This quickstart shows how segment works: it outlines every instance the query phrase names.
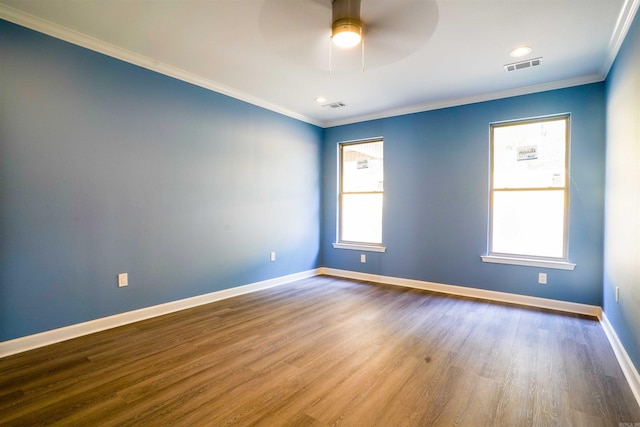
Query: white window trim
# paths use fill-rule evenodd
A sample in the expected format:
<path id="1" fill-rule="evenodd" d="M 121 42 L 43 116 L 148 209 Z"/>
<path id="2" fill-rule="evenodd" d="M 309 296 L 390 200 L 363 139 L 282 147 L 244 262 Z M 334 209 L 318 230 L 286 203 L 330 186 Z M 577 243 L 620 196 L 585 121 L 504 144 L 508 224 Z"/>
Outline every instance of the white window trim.
<path id="1" fill-rule="evenodd" d="M 332 244 L 335 249 L 342 249 L 363 251 L 376 252 L 386 252 L 386 246 L 371 245 L 356 243 L 351 243 L 337 242 Z"/>
<path id="2" fill-rule="evenodd" d="M 536 267 L 567 270 L 574 270 L 577 264 L 564 261 L 538 260 L 540 259 L 521 258 L 504 256 L 490 255 L 485 255 L 480 257 L 484 263 L 493 263 L 514 265 Z"/>
<path id="3" fill-rule="evenodd" d="M 555 260 L 541 259 L 526 256 L 522 257 L 515 255 L 505 255 L 492 253 L 489 250 L 487 255 L 481 255 L 482 261 L 486 263 L 492 263 L 534 267 L 567 270 L 573 271 L 577 265 L 568 261 L 569 243 L 569 207 L 570 189 L 568 185 L 565 188 L 566 193 L 565 198 L 567 206 L 565 213 L 564 259 Z M 568 123 L 571 123 L 571 115 L 567 113 L 560 114 L 521 120 L 497 123 L 491 125 L 498 125 L 502 123 L 513 123 L 550 119 L 566 116 Z M 569 129 L 567 137 L 566 166 L 566 170 L 569 171 L 570 155 L 570 134 L 571 130 Z M 490 179 L 493 180 L 493 165 L 491 165 L 491 175 Z M 491 231 L 489 228 L 489 239 L 491 239 Z M 493 145 L 493 141 L 491 141 L 490 145 Z M 494 190 L 490 189 L 490 192 Z"/>
<path id="4" fill-rule="evenodd" d="M 337 192 L 338 196 L 336 240 L 332 245 L 334 249 L 342 249 L 363 251 L 376 252 L 386 252 L 386 247 L 381 244 L 362 242 L 353 242 L 341 241 L 341 232 L 340 227 L 342 227 L 341 220 L 341 208 L 340 204 L 342 181 L 342 146 L 346 145 L 367 143 L 379 141 L 384 143 L 384 139 L 381 135 L 377 137 L 369 138 L 341 142 L 337 144 L 337 167 L 339 172 L 338 179 L 338 187 Z M 384 194 L 384 189 L 381 193 Z"/>

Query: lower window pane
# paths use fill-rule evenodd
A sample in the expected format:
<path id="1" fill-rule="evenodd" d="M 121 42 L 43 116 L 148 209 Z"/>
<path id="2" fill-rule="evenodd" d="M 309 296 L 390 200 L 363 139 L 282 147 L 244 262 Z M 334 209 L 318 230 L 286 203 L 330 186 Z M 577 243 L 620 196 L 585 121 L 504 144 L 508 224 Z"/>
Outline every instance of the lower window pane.
<path id="1" fill-rule="evenodd" d="M 341 241 L 372 243 L 378 244 L 382 243 L 382 212 L 383 198 L 382 194 L 343 194 L 342 202 L 341 229 L 342 234 Z"/>
<path id="2" fill-rule="evenodd" d="M 492 253 L 498 253 L 562 258 L 564 255 L 563 251 L 564 229 L 564 191 L 510 191 L 504 192 L 496 191 L 493 198 Z"/>

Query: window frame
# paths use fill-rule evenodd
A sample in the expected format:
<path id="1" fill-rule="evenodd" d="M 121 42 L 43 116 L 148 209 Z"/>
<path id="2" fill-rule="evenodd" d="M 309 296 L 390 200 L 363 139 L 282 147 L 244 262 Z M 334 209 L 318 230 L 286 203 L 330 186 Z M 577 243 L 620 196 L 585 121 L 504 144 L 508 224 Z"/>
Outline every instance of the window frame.
<path id="1" fill-rule="evenodd" d="M 494 123 L 490 123 L 490 159 L 489 202 L 487 255 L 481 257 L 484 262 L 541 267 L 571 270 L 575 269 L 575 264 L 569 262 L 569 228 L 570 206 L 570 158 L 571 136 L 571 115 L 567 113 Z M 496 189 L 494 185 L 495 149 L 495 129 L 505 127 L 547 122 L 565 120 L 564 186 L 560 187 L 513 187 Z M 523 254 L 497 252 L 493 250 L 494 226 L 494 197 L 497 192 L 516 192 L 514 191 L 551 192 L 564 191 L 563 204 L 564 202 L 562 241 L 563 245 L 561 257 L 542 256 Z"/>
<path id="2" fill-rule="evenodd" d="M 385 252 L 386 248 L 383 243 L 384 233 L 383 227 L 384 209 L 384 183 L 382 190 L 368 191 L 344 191 L 344 175 L 343 167 L 344 163 L 343 158 L 344 148 L 349 146 L 369 144 L 381 142 L 383 145 L 383 181 L 384 179 L 384 141 L 383 137 L 377 137 L 360 140 L 356 140 L 338 143 L 337 156 L 338 160 L 337 168 L 338 172 L 337 193 L 337 216 L 336 241 L 332 244 L 334 248 L 376 252 Z M 364 195 L 371 194 L 381 194 L 383 199 L 381 217 L 381 228 L 380 232 L 381 238 L 381 243 L 373 242 L 343 240 L 343 201 L 344 195 L 349 195 L 351 194 L 360 194 Z"/>

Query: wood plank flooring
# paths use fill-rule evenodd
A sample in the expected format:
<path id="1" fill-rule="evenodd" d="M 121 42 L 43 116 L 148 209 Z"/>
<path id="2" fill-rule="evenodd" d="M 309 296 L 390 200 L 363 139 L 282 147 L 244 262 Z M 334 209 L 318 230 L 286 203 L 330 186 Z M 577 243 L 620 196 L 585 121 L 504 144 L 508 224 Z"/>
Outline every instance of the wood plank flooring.
<path id="1" fill-rule="evenodd" d="M 417 290 L 321 276 L 159 317 L 0 359 L 0 426 L 63 425 L 100 426 L 168 425 L 205 426 L 241 425 L 282 426 L 617 426 L 623 423 L 640 423 L 640 410 L 597 320 L 587 317 L 452 296 Z"/>

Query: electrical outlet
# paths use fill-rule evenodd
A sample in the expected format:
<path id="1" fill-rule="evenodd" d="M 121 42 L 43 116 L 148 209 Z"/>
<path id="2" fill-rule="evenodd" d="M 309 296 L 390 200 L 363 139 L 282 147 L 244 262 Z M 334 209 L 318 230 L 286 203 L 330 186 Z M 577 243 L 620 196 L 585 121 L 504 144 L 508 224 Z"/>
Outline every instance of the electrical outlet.
<path id="1" fill-rule="evenodd" d="M 619 287 L 616 287 L 615 290 L 615 298 L 616 302 L 619 302 L 620 295 L 620 291 Z"/>
<path id="2" fill-rule="evenodd" d="M 275 252 L 271 252 L 270 255 L 270 261 L 273 262 L 276 260 L 276 254 Z"/>
<path id="3" fill-rule="evenodd" d="M 538 283 L 541 284 L 547 284 L 547 273 L 539 273 L 538 278 Z"/>
<path id="4" fill-rule="evenodd" d="M 366 263 L 366 256 L 365 254 L 361 254 L 360 259 L 361 263 Z"/>
<path id="5" fill-rule="evenodd" d="M 124 287 L 128 286 L 128 273 L 122 273 L 118 274 L 118 287 Z"/>

